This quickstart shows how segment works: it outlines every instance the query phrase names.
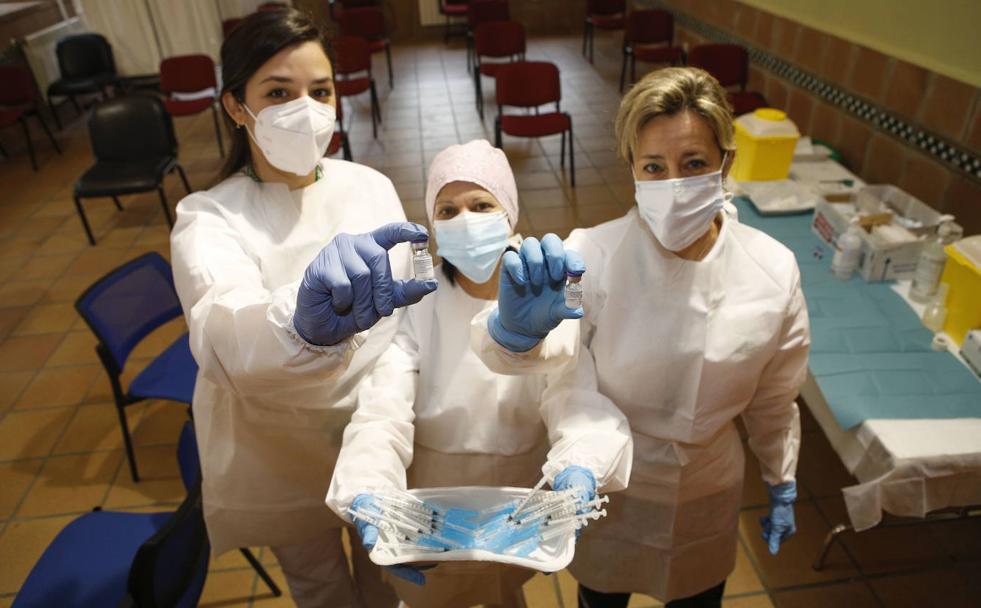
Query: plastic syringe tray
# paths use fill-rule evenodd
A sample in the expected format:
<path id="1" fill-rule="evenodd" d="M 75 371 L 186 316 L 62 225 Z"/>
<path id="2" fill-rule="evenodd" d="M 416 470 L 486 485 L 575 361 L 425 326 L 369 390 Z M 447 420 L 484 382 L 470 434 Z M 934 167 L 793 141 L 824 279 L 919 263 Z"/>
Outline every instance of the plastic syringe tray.
<path id="1" fill-rule="evenodd" d="M 380 532 L 378 541 L 369 556 L 374 563 L 382 566 L 415 562 L 489 561 L 520 566 L 544 572 L 556 572 L 566 567 L 574 557 L 576 537 L 574 529 L 570 528 L 567 532 L 544 541 L 527 543 L 519 554 L 504 553 L 477 546 L 460 549 L 451 549 L 437 552 L 415 544 L 400 541 L 391 534 Z M 489 512 L 495 512 L 506 519 L 506 513 L 512 512 L 519 502 L 534 491 L 526 488 L 477 486 L 409 490 L 409 494 L 431 506 L 449 513 L 459 520 L 466 520 L 468 511 L 474 523 Z M 538 490 L 537 493 L 548 494 L 549 490 Z M 531 542 L 535 535 L 530 535 L 527 540 Z"/>

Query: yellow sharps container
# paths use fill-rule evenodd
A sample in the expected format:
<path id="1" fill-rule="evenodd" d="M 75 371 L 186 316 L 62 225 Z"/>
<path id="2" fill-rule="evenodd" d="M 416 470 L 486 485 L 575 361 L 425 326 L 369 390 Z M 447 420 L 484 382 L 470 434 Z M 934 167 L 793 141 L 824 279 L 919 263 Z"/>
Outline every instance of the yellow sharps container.
<path id="1" fill-rule="evenodd" d="M 946 306 L 948 311 L 943 330 L 960 346 L 969 330 L 981 327 L 981 234 L 962 239 L 945 247 L 948 257 L 940 282 L 949 284 Z"/>
<path id="2" fill-rule="evenodd" d="M 796 144 L 800 134 L 796 126 L 783 111 L 771 108 L 759 108 L 753 112 L 739 117 L 735 121 L 735 136 L 737 152 L 732 172 L 733 177 L 738 181 L 765 181 L 787 179 Z"/>

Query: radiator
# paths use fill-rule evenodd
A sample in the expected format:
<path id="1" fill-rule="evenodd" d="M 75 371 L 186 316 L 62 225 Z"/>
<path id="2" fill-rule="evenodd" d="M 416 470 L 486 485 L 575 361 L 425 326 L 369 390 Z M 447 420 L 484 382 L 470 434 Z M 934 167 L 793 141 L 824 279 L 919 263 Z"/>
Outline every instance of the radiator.
<path id="1" fill-rule="evenodd" d="M 22 50 L 35 77 L 39 90 L 46 98 L 48 86 L 60 77 L 60 72 L 56 55 L 56 45 L 61 38 L 73 34 L 86 32 L 85 26 L 79 17 L 73 17 L 26 36 L 21 42 Z"/>
<path id="2" fill-rule="evenodd" d="M 420 24 L 424 26 L 443 25 L 447 19 L 439 12 L 439 6 L 440 0 L 418 0 L 419 4 Z"/>

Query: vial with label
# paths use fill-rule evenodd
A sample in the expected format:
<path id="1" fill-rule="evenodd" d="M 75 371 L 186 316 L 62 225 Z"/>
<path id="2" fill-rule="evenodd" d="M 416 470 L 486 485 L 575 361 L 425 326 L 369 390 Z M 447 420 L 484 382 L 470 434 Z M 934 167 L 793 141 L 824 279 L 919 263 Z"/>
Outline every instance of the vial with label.
<path id="1" fill-rule="evenodd" d="M 428 238 L 424 238 L 411 241 L 413 271 L 415 280 L 426 281 L 435 279 L 433 263 L 432 257 L 428 250 Z"/>
<path id="2" fill-rule="evenodd" d="M 581 277 L 583 273 L 579 271 L 569 271 L 567 274 L 567 281 L 564 292 L 565 298 L 565 304 L 568 309 L 576 309 L 582 307 L 583 291 L 583 287 L 581 283 Z"/>

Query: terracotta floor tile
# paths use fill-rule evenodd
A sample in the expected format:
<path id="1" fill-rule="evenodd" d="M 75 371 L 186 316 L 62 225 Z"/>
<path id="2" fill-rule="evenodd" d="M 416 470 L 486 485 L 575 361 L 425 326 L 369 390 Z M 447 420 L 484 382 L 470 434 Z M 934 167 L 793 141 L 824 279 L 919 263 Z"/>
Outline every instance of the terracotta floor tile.
<path id="1" fill-rule="evenodd" d="M 244 570 L 209 573 L 198 605 L 202 608 L 211 607 L 218 607 L 227 608 L 240 606 L 244 608 L 249 605 L 253 587 L 257 577 L 254 570 Z"/>
<path id="2" fill-rule="evenodd" d="M 107 492 L 122 459 L 122 452 L 110 452 L 50 457 L 40 472 L 37 480 L 25 498 L 15 516 L 22 518 L 85 512 L 102 505 Z"/>
<path id="3" fill-rule="evenodd" d="M 981 561 L 981 518 L 973 516 L 973 518 L 955 522 L 933 524 L 929 526 L 933 536 L 939 540 L 948 555 L 959 561 Z M 979 564 L 979 572 L 981 572 L 981 564 Z"/>
<path id="4" fill-rule="evenodd" d="M 38 460 L 27 460 L 19 462 L 0 464 L 0 485 L 3 489 L 0 493 L 0 519 L 8 519 L 13 515 L 18 505 L 32 483 L 44 461 Z"/>
<path id="5" fill-rule="evenodd" d="M 66 524 L 71 522 L 75 517 L 56 517 L 25 521 L 14 521 L 9 524 L 0 537 L 0 562 L 3 566 L 0 570 L 0 593 L 13 593 L 19 590 L 36 562 L 50 543 Z"/>
<path id="6" fill-rule="evenodd" d="M 60 253 L 49 255 L 37 255 L 24 265 L 18 272 L 18 278 L 21 280 L 41 280 L 46 279 L 50 280 L 59 278 L 64 272 L 74 261 L 76 256 L 72 253 Z"/>
<path id="7" fill-rule="evenodd" d="M 135 448 L 136 458 L 141 480 L 135 484 L 131 479 L 128 464 L 121 467 L 116 475 L 104 504 L 105 508 L 114 508 L 129 507 L 152 504 L 167 504 L 180 502 L 186 494 L 183 484 L 179 476 L 175 446 Z"/>
<path id="8" fill-rule="evenodd" d="M 61 439 L 55 446 L 54 454 L 74 453 L 94 451 L 119 450 L 124 447 L 120 425 L 115 405 L 111 403 L 84 405 L 77 408 L 75 415 Z M 129 422 L 131 428 L 139 416 L 139 412 L 128 412 Z"/>
<path id="9" fill-rule="evenodd" d="M 879 608 L 880 604 L 865 583 L 842 583 L 838 584 L 790 591 L 777 591 L 773 593 L 774 604 L 779 608 L 825 608 L 833 606 L 838 606 L 852 608 Z"/>
<path id="10" fill-rule="evenodd" d="M 6 339 L 32 310 L 31 306 L 19 306 L 21 307 L 4 308 L 0 308 L 0 340 Z"/>
<path id="11" fill-rule="evenodd" d="M 967 579 L 954 569 L 948 570 L 933 570 L 911 574 L 874 578 L 868 582 L 884 605 L 889 607 L 910 606 L 942 606 L 946 608 L 977 608 L 981 596 L 973 594 Z"/>
<path id="12" fill-rule="evenodd" d="M 143 339 L 132 351 L 131 357 L 138 358 L 150 358 L 158 356 L 180 336 L 188 331 L 184 318 L 181 316 L 161 326 Z"/>
<path id="13" fill-rule="evenodd" d="M 63 302 L 74 303 L 77 298 L 90 286 L 96 282 L 102 275 L 96 274 L 82 274 L 69 272 L 51 284 L 45 292 L 40 301 L 44 303 Z"/>
<path id="14" fill-rule="evenodd" d="M 31 382 L 37 373 L 33 370 L 24 370 L 26 371 L 6 372 L 0 373 L 0 411 L 13 404 L 20 396 L 23 391 Z"/>
<path id="15" fill-rule="evenodd" d="M 773 608 L 774 604 L 766 593 L 757 594 L 732 598 L 724 598 L 722 604 L 723 608 Z"/>
<path id="16" fill-rule="evenodd" d="M 735 569 L 729 576 L 726 583 L 725 595 L 739 595 L 765 591 L 757 573 L 741 542 L 737 550 L 737 556 Z"/>
<path id="17" fill-rule="evenodd" d="M 36 305 L 14 331 L 14 335 L 23 335 L 49 333 L 61 333 L 69 330 L 79 318 L 73 306 L 69 303 L 59 303 L 55 304 Z"/>
<path id="18" fill-rule="evenodd" d="M 831 549 L 825 567 L 822 571 L 814 571 L 811 566 L 823 544 L 824 538 L 829 528 L 813 505 L 806 503 L 798 503 L 795 508 L 797 534 L 781 546 L 778 555 L 772 557 L 761 537 L 759 518 L 767 513 L 767 509 L 747 510 L 740 513 L 740 532 L 743 543 L 748 549 L 748 555 L 753 562 L 764 584 L 771 589 L 797 585 L 809 584 L 855 576 L 858 572 L 841 547 L 837 545 Z"/>
<path id="19" fill-rule="evenodd" d="M 152 401 L 147 403 L 144 413 L 131 429 L 135 445 L 141 446 L 164 445 L 176 445 L 183 425 L 189 420 L 187 412 L 187 405 L 168 401 Z"/>
<path id="20" fill-rule="evenodd" d="M 45 364 L 49 367 L 87 365 L 95 364 L 101 365 L 95 349 L 98 340 L 89 332 L 74 332 L 66 334 L 54 353 L 50 357 Z"/>
<path id="21" fill-rule="evenodd" d="M 0 345 L 0 371 L 20 371 L 41 368 L 57 350 L 64 336 L 60 334 L 44 334 L 31 336 L 11 336 Z"/>
<path id="22" fill-rule="evenodd" d="M 551 578 L 541 574 L 537 574 L 524 584 L 522 589 L 526 604 L 529 606 L 540 606 L 544 608 L 558 606 L 559 599 Z"/>
<path id="23" fill-rule="evenodd" d="M 261 580 L 257 581 L 255 588 L 254 602 L 252 606 L 266 608 L 293 608 L 295 605 L 293 601 L 284 575 L 279 567 L 275 567 L 267 569 L 271 577 L 282 592 L 280 597 L 274 597 L 269 590 Z"/>
<path id="24" fill-rule="evenodd" d="M 44 368 L 40 370 L 20 397 L 16 406 L 19 410 L 34 407 L 51 407 L 75 405 L 83 400 L 94 380 L 100 374 L 104 374 L 101 366 L 91 365 L 50 368 Z"/>
<path id="25" fill-rule="evenodd" d="M 73 414 L 72 409 L 50 409 L 45 410 L 18 412 L 9 412 L 0 422 L 0 461 L 47 456 L 67 425 Z"/>

